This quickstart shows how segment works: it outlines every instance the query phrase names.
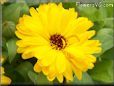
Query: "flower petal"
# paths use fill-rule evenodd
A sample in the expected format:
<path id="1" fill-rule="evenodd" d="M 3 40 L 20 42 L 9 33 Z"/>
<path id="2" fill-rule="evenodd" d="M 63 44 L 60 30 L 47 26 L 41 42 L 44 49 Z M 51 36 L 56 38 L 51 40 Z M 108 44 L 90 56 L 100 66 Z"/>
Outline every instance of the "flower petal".
<path id="1" fill-rule="evenodd" d="M 4 75 L 2 75 L 1 78 L 1 84 L 4 85 L 9 85 L 11 83 L 11 79 L 8 77 Z"/>
<path id="2" fill-rule="evenodd" d="M 62 74 L 58 74 L 57 77 L 57 78 L 61 84 L 63 81 L 63 75 Z"/>
<path id="3" fill-rule="evenodd" d="M 81 80 L 82 78 L 82 71 L 78 69 L 74 68 L 74 72 L 78 79 Z"/>
<path id="4" fill-rule="evenodd" d="M 66 70 L 63 74 L 66 78 L 67 80 L 71 80 L 72 82 L 73 78 L 73 74 L 71 66 L 69 61 L 67 61 L 67 66 Z"/>
<path id="5" fill-rule="evenodd" d="M 39 63 L 39 61 L 37 61 L 34 66 L 34 71 L 37 72 L 41 72 L 42 69 Z"/>
<path id="6" fill-rule="evenodd" d="M 42 72 L 46 75 L 48 75 L 49 71 L 49 67 L 42 67 Z"/>
<path id="7" fill-rule="evenodd" d="M 43 59 L 40 60 L 40 61 L 43 66 L 48 66 L 54 62 L 56 57 L 56 51 L 55 50 L 51 50 L 45 54 Z"/>
<path id="8" fill-rule="evenodd" d="M 56 66 L 58 73 L 63 73 L 65 71 L 66 67 L 66 60 L 65 56 L 62 52 L 58 51 L 58 53 L 56 54 L 58 54 L 56 58 Z"/>

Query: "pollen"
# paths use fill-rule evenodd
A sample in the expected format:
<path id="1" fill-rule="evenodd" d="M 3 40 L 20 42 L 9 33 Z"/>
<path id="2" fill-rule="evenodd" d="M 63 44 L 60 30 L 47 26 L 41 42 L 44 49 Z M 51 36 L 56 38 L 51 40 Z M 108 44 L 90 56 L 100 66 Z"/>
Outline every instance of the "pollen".
<path id="1" fill-rule="evenodd" d="M 50 43 L 53 48 L 57 50 L 60 50 L 65 48 L 67 44 L 66 41 L 66 40 L 62 35 L 58 34 L 55 34 L 51 36 L 50 39 Z"/>

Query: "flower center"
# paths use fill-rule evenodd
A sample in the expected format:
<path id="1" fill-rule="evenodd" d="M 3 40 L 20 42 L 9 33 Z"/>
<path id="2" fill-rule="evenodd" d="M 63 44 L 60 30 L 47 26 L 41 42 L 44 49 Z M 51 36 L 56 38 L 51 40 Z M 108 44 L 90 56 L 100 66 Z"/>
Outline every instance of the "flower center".
<path id="1" fill-rule="evenodd" d="M 66 41 L 66 39 L 62 36 L 58 34 L 55 34 L 51 36 L 50 39 L 51 46 L 53 46 L 53 48 L 57 49 L 55 50 L 60 50 L 65 48 L 67 44 Z"/>

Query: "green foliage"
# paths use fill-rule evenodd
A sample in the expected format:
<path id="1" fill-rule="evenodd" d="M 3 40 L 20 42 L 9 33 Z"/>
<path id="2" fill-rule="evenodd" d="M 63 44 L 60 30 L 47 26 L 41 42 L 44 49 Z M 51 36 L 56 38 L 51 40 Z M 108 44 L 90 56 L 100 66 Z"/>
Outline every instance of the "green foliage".
<path id="1" fill-rule="evenodd" d="M 98 31 L 96 36 L 93 38 L 96 39 L 100 40 L 100 41 L 102 45 L 101 44 L 102 48 L 102 53 L 103 53 L 114 46 L 113 43 L 113 29 L 107 28 L 103 28 L 105 29 L 102 29 Z"/>
<path id="2" fill-rule="evenodd" d="M 2 33 L 5 38 L 10 39 L 10 38 L 15 36 L 15 32 L 14 34 L 15 30 L 15 24 L 11 21 L 5 21 L 3 24 L 3 28 Z"/>
<path id="3" fill-rule="evenodd" d="M 76 7 L 76 3 L 72 2 L 68 3 L 63 2 L 63 7 L 67 9 L 69 8 L 73 8 Z"/>
<path id="4" fill-rule="evenodd" d="M 53 82 L 49 82 L 46 77 L 46 76 L 41 73 L 39 73 L 39 74 L 32 71 L 29 71 L 28 74 L 29 77 L 35 85 L 47 84 L 51 84 Z"/>
<path id="5" fill-rule="evenodd" d="M 113 61 L 114 57 L 114 47 L 112 48 L 111 48 L 106 52 L 99 57 L 104 58 L 112 59 Z"/>
<path id="6" fill-rule="evenodd" d="M 8 41 L 7 44 L 8 55 L 8 59 L 10 63 L 12 62 L 16 55 L 17 48 L 16 43 L 16 39 L 12 39 Z"/>
<path id="7" fill-rule="evenodd" d="M 3 10 L 2 8 L 3 12 L 3 22 L 7 21 L 11 21 L 15 23 L 17 23 L 21 14 L 28 13 L 29 8 L 25 2 L 21 3 L 13 3 L 7 6 L 3 6 Z"/>
<path id="8" fill-rule="evenodd" d="M 12 21 L 17 23 L 20 15 L 20 7 L 18 3 L 16 3 L 6 6 L 3 7 L 3 21 L 7 21 L 5 20 L 9 21 Z M 10 9 L 10 10 L 9 11 L 9 9 Z"/>
<path id="9" fill-rule="evenodd" d="M 25 80 L 24 79 L 21 75 L 21 74 L 18 73 L 15 69 L 15 67 L 12 67 L 15 65 L 12 65 L 6 61 L 5 62 L 3 65 L 5 69 L 5 75 L 11 78 L 12 82 L 12 84 L 16 84 L 21 83 Z"/>
<path id="10" fill-rule="evenodd" d="M 19 3 L 20 11 L 20 16 L 22 16 L 24 14 L 29 14 L 29 7 L 26 2 L 25 0 L 17 0 L 18 5 Z"/>
<path id="11" fill-rule="evenodd" d="M 74 76 L 74 82 L 73 80 L 72 84 L 93 84 L 94 82 L 91 77 L 88 73 L 83 73 L 82 80 L 78 80 L 76 76 Z"/>
<path id="12" fill-rule="evenodd" d="M 97 62 L 97 63 L 94 68 L 94 69 L 89 72 L 91 77 L 95 80 L 97 81 L 101 81 L 105 83 L 112 83 L 113 81 L 113 61 L 108 59 L 104 59 L 100 62 Z M 107 56 L 107 58 L 108 58 L 108 57 Z"/>
<path id="13" fill-rule="evenodd" d="M 77 9 L 79 12 L 78 16 L 79 14 L 79 16 L 88 17 L 89 19 L 93 21 L 97 21 L 99 16 L 97 8 L 93 7 L 86 7 L 78 6 Z"/>
<path id="14" fill-rule="evenodd" d="M 32 70 L 33 70 L 33 66 L 30 62 L 26 61 L 27 62 L 24 62 L 20 64 L 19 63 L 19 67 L 18 65 L 16 69 L 18 73 L 22 75 L 25 81 L 25 83 L 26 83 L 30 84 L 30 80 L 28 76 L 28 72 Z"/>

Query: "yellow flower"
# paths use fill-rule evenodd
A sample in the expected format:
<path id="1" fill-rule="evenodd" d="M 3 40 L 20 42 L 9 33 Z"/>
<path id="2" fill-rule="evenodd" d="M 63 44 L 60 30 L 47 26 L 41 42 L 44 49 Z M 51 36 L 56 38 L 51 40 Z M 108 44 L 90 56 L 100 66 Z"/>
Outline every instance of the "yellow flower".
<path id="1" fill-rule="evenodd" d="M 0 67 L 0 78 L 1 82 L 0 80 L 1 85 L 9 85 L 11 83 L 11 79 L 3 74 L 6 72 L 4 72 L 4 68 L 2 67 Z M 4 58 L 3 57 L 0 57 L 2 64 L 4 60 Z"/>
<path id="2" fill-rule="evenodd" d="M 4 68 L 2 67 L 0 67 L 1 71 L 1 76 L 0 77 L 2 86 L 3 85 L 9 85 L 11 83 L 11 79 L 3 74 L 6 72 L 4 72 Z"/>
<path id="3" fill-rule="evenodd" d="M 16 34 L 18 38 L 21 38 L 17 42 L 18 47 L 17 51 L 18 53 L 22 53 L 22 58 L 24 59 L 28 59 L 34 57 L 36 57 L 38 60 L 34 67 L 34 71 L 38 72 L 42 71 L 47 77 L 49 81 L 53 81 L 56 77 L 60 81 L 58 82 L 63 82 L 63 77 L 65 77 L 67 81 L 72 80 L 73 80 L 73 72 L 74 72 L 79 80 L 81 80 L 82 76 L 82 72 L 84 72 L 88 70 L 88 69 L 92 69 L 96 60 L 96 58 L 93 54 L 101 52 L 100 44 L 99 40 L 91 40 L 90 38 L 95 35 L 95 31 L 93 30 L 88 31 L 88 29 L 92 27 L 93 23 L 85 17 L 78 17 L 77 19 L 77 13 L 74 8 L 65 9 L 63 8 L 61 3 L 57 5 L 53 3 L 49 3 L 47 4 L 43 4 L 39 6 L 39 8 L 34 9 L 32 6 L 30 9 L 30 16 L 28 15 L 22 15 L 24 16 L 19 19 L 19 22 L 16 27 L 17 29 Z"/>

